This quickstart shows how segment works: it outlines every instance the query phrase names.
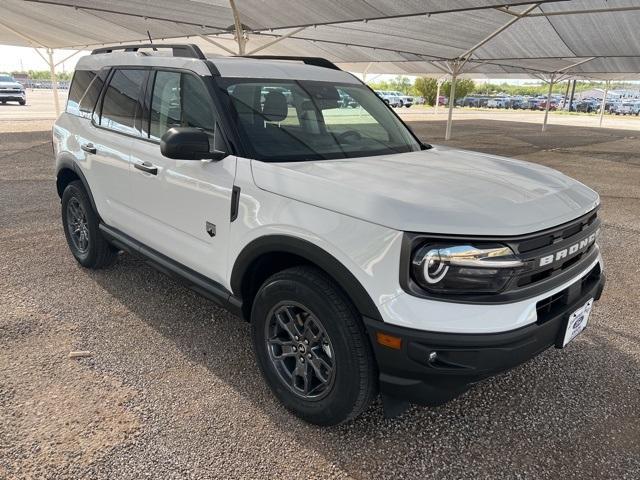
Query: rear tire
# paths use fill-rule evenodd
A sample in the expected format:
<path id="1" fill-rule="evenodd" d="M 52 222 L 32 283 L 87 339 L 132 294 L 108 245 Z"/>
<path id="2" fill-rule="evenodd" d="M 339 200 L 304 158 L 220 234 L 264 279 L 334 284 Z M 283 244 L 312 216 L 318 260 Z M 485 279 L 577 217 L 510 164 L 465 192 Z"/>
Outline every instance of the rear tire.
<path id="1" fill-rule="evenodd" d="M 19 101 L 19 103 L 22 107 L 23 106 L 26 104 L 26 101 Z"/>
<path id="2" fill-rule="evenodd" d="M 365 410 L 375 396 L 377 388 L 377 369 L 370 344 L 358 312 L 346 296 L 327 274 L 314 267 L 301 266 L 284 270 L 267 279 L 256 295 L 251 314 L 253 343 L 260 369 L 273 393 L 289 410 L 307 422 L 319 425 L 335 425 L 349 421 Z"/>
<path id="3" fill-rule="evenodd" d="M 88 195 L 81 181 L 77 180 L 72 182 L 65 188 L 62 198 L 62 218 L 65 235 L 69 248 L 76 259 L 82 266 L 92 269 L 99 269 L 111 265 L 115 259 L 117 250 L 106 241 L 99 229 L 99 218 L 92 206 Z"/>

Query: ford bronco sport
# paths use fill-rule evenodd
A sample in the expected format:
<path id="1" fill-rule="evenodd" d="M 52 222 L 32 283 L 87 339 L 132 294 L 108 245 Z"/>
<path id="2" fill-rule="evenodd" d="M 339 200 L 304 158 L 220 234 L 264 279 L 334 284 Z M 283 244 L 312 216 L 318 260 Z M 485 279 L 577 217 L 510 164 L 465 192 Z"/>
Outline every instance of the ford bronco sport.
<path id="1" fill-rule="evenodd" d="M 524 362 L 551 346 L 562 348 L 586 327 L 593 302 L 599 299 L 605 279 L 597 242 L 599 196 L 586 186 L 550 168 L 516 160 L 422 143 L 382 99 L 356 78 L 324 59 L 288 57 L 208 58 L 194 45 L 150 45 L 101 48 L 78 61 L 66 108 L 53 127 L 58 192 L 61 198 L 63 227 L 70 250 L 82 267 L 100 268 L 110 264 L 118 250 L 135 252 L 250 323 L 259 368 L 276 397 L 290 410 L 309 422 L 330 426 L 356 417 L 380 393 L 385 414 L 395 416 L 410 402 L 435 406 L 458 396 L 480 380 Z M 358 103 L 353 109 L 338 108 L 345 94 Z"/>

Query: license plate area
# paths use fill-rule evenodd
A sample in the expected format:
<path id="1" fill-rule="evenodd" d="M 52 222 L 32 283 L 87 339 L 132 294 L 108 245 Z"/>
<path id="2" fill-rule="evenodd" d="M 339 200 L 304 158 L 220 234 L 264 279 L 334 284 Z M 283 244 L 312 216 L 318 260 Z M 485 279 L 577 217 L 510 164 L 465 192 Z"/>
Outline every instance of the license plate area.
<path id="1" fill-rule="evenodd" d="M 569 315 L 566 325 L 566 327 L 562 333 L 557 346 L 560 348 L 564 348 L 569 343 L 586 328 L 593 305 L 594 301 L 594 298 L 592 298 Z"/>

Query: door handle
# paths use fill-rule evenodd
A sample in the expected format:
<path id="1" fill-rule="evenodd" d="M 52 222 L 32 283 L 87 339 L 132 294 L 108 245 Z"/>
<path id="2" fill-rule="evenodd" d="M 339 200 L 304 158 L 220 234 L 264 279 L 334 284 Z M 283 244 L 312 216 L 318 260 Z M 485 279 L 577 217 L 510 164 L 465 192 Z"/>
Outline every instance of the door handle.
<path id="1" fill-rule="evenodd" d="M 81 149 L 87 153 L 96 154 L 96 148 L 92 143 L 89 143 L 81 145 Z"/>
<path id="2" fill-rule="evenodd" d="M 134 163 L 134 168 L 153 175 L 157 175 L 158 171 L 157 167 L 148 162 L 145 162 L 141 163 Z"/>

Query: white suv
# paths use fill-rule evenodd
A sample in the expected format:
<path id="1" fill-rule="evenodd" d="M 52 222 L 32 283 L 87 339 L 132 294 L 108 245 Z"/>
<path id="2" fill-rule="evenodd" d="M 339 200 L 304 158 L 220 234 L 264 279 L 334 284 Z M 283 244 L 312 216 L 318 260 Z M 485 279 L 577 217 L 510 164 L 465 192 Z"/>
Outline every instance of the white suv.
<path id="1" fill-rule="evenodd" d="M 173 55 L 151 51 L 148 45 L 98 49 L 78 62 L 66 109 L 53 128 L 58 192 L 62 200 L 63 226 L 71 252 L 82 266 L 96 269 L 110 264 L 119 249 L 137 253 L 252 324 L 253 346 L 266 381 L 285 406 L 309 422 L 327 425 L 347 421 L 363 411 L 379 391 L 386 415 L 397 415 L 410 402 L 436 406 L 464 392 L 475 382 L 519 364 L 551 346 L 562 347 L 586 326 L 593 302 L 599 298 L 605 281 L 597 242 L 599 197 L 594 191 L 552 169 L 515 160 L 421 143 L 385 102 L 352 75 L 323 59 L 282 57 L 206 58 L 195 45 L 164 45 Z M 356 100 L 358 108 L 338 109 L 344 94 Z"/>

